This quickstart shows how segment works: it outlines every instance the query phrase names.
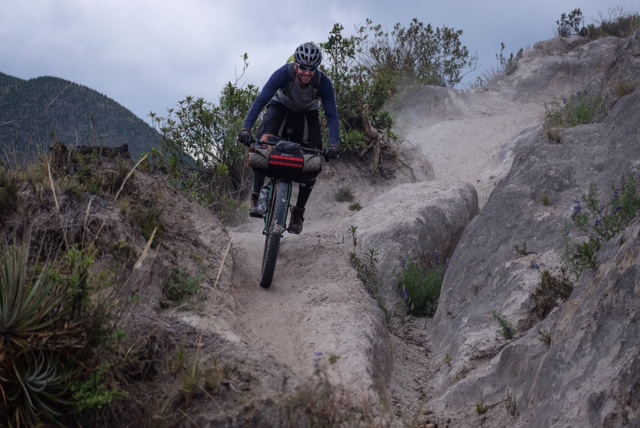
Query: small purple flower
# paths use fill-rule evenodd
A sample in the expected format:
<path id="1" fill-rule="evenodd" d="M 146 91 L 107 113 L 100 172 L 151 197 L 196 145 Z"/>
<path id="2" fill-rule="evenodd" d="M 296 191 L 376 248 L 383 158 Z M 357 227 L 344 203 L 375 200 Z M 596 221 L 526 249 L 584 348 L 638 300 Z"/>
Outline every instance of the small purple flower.
<path id="1" fill-rule="evenodd" d="M 407 263 L 406 259 L 401 259 L 401 266 L 404 268 L 402 269 L 407 269 Z"/>
<path id="2" fill-rule="evenodd" d="M 600 227 L 602 224 L 602 219 L 600 218 L 596 218 L 594 226 L 596 228 Z"/>
<path id="3" fill-rule="evenodd" d="M 575 219 L 576 216 L 580 215 L 582 210 L 581 203 L 579 199 L 574 200 L 575 204 L 572 215 L 572 219 Z"/>
<path id="4" fill-rule="evenodd" d="M 438 249 L 435 249 L 434 254 L 434 260 L 437 265 L 439 262 L 439 253 Z"/>
<path id="5" fill-rule="evenodd" d="M 408 302 L 409 298 L 409 296 L 406 290 L 406 289 L 403 288 L 401 293 L 402 297 L 405 302 Z"/>
<path id="6" fill-rule="evenodd" d="M 540 264 L 538 263 L 532 263 L 531 266 L 534 269 L 540 269 Z"/>
<path id="7" fill-rule="evenodd" d="M 620 196 L 620 189 L 616 188 L 612 197 L 612 202 L 614 202 L 618 200 Z"/>
<path id="8" fill-rule="evenodd" d="M 319 368 L 320 363 L 323 357 L 323 353 L 321 352 L 315 352 L 314 355 L 314 361 L 313 359 L 314 368 Z"/>

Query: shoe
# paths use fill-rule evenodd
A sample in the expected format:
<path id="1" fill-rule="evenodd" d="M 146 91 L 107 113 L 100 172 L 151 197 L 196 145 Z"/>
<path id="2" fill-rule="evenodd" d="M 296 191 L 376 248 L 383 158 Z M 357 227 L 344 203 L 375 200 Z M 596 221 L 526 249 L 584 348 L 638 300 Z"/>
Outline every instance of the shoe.
<path id="1" fill-rule="evenodd" d="M 291 209 L 291 219 L 289 225 L 287 229 L 288 232 L 294 234 L 300 234 L 303 228 L 303 224 L 304 220 L 303 215 L 306 209 L 302 208 L 299 208 L 294 205 Z"/>
<path id="2" fill-rule="evenodd" d="M 249 213 L 250 217 L 259 218 L 263 218 L 263 213 L 260 213 L 258 209 L 258 202 L 259 194 L 254 192 L 255 193 L 251 193 L 250 200 L 250 208 Z"/>

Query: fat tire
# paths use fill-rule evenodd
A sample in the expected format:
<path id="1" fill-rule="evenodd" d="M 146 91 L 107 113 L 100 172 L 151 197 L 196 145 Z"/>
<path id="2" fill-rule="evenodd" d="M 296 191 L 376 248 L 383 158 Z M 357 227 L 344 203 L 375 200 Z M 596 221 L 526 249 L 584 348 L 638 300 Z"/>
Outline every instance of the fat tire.
<path id="1" fill-rule="evenodd" d="M 280 241 L 283 233 L 286 228 L 286 222 L 288 206 L 290 186 L 288 182 L 279 181 L 275 189 L 272 201 L 273 209 L 269 227 L 266 235 L 263 255 L 262 270 L 262 274 L 260 286 L 268 289 L 271 285 L 276 265 Z"/>

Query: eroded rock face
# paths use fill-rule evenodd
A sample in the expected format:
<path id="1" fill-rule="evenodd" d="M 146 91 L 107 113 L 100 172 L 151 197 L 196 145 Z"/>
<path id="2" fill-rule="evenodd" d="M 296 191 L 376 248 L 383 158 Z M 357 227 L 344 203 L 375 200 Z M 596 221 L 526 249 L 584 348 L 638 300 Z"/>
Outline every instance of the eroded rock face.
<path id="1" fill-rule="evenodd" d="M 565 246 L 563 232 L 570 223 L 575 200 L 587 192 L 591 184 L 596 184 L 605 203 L 614 185 L 625 175 L 637 176 L 640 169 L 640 127 L 638 123 L 640 92 L 636 91 L 616 101 L 603 123 L 565 128 L 561 144 L 550 143 L 543 129 L 529 135 L 515 156 L 511 170 L 494 191 L 481 213 L 472 221 L 459 242 L 444 280 L 440 304 L 433 321 L 432 353 L 446 357 L 436 381 L 438 398 L 432 403 L 435 410 L 447 414 L 457 413 L 458 426 L 476 426 L 480 418 L 476 411 L 476 403 L 483 403 L 490 409 L 481 417 L 490 426 L 621 426 L 636 419 L 640 403 L 638 399 L 638 349 L 640 345 L 636 308 L 640 306 L 638 256 L 640 224 L 638 220 L 608 242 L 598 254 L 599 267 L 595 274 L 584 272 L 569 299 L 543 319 L 535 314 L 532 294 L 540 283 L 540 273 L 545 270 L 558 273 Z M 500 325 L 494 317 L 494 311 L 512 323 L 517 332 L 515 339 L 507 340 L 500 334 Z M 507 409 L 508 396 L 512 398 L 517 411 L 515 419 Z M 540 338 L 540 331 L 547 333 L 552 341 L 549 349 Z"/>
<path id="2" fill-rule="evenodd" d="M 514 99 L 530 102 L 535 101 L 548 102 L 568 97 L 577 91 L 583 90 L 592 82 L 600 82 L 611 66 L 615 62 L 617 51 L 624 42 L 624 39 L 613 37 L 602 38 L 586 43 L 586 39 L 578 37 L 574 39 L 568 38 L 556 38 L 536 43 L 533 49 L 523 51 L 518 63 L 522 65 L 513 74 L 495 82 L 490 82 L 488 87 Z"/>

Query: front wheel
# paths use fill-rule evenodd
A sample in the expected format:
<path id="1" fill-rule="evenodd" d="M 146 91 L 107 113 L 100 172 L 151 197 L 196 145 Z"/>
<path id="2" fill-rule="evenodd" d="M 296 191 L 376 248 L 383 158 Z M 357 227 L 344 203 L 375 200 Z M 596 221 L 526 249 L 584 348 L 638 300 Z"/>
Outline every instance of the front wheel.
<path id="1" fill-rule="evenodd" d="M 268 289 L 271 285 L 275 269 L 279 248 L 280 240 L 286 228 L 286 221 L 291 189 L 291 182 L 278 181 L 272 198 L 271 213 L 267 230 L 263 255 L 262 270 L 262 274 L 260 286 Z"/>

